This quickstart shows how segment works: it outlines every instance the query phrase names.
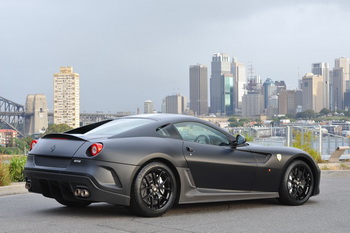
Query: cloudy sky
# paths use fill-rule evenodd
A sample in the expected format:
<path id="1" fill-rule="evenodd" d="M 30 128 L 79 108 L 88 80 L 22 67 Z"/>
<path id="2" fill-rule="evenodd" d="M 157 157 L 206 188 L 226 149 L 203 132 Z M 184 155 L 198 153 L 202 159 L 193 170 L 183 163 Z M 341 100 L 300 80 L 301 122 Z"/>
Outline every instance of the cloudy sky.
<path id="1" fill-rule="evenodd" d="M 210 67 L 211 58 L 214 53 L 227 53 L 241 62 L 253 67 L 255 75 L 260 75 L 263 79 L 284 80 L 290 88 L 296 88 L 298 79 L 311 70 L 311 64 L 317 62 L 327 62 L 333 67 L 335 58 L 350 57 L 350 0 L 296 0 L 292 1 L 272 0 L 138 0 L 0 0 L 0 96 L 24 105 L 27 94 L 42 93 L 47 96 L 49 108 L 53 109 L 53 73 L 59 72 L 59 66 L 73 66 L 75 72 L 80 73 L 81 103 L 81 112 L 92 112 L 101 111 L 114 113 L 118 111 L 130 111 L 135 112 L 138 107 L 143 111 L 143 102 L 149 99 L 154 102 L 156 110 L 160 110 L 161 101 L 165 96 L 179 93 L 189 97 L 189 66 L 199 63 Z"/>

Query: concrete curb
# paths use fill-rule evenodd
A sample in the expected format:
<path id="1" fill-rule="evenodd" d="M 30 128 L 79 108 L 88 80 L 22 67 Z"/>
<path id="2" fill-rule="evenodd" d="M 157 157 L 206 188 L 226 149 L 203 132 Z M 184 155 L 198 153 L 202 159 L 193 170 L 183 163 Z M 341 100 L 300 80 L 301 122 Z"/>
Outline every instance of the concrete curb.
<path id="1" fill-rule="evenodd" d="M 12 183 L 11 185 L 7 186 L 0 186 L 0 197 L 3 196 L 13 195 L 18 194 L 27 193 L 28 191 L 29 190 L 25 189 L 25 182 L 20 182 L 16 183 Z"/>

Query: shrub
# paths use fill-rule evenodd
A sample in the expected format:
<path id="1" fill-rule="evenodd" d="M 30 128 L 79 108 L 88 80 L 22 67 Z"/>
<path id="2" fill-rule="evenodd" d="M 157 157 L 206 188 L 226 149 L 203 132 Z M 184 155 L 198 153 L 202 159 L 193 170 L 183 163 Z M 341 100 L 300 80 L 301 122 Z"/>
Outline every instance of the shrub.
<path id="1" fill-rule="evenodd" d="M 21 182 L 25 181 L 24 173 L 23 172 L 26 161 L 26 156 L 15 156 L 10 160 L 9 167 L 9 171 L 12 182 Z"/>
<path id="2" fill-rule="evenodd" d="M 9 171 L 9 165 L 5 163 L 0 159 L 0 186 L 5 186 L 10 184 L 11 183 L 11 179 Z"/>
<path id="3" fill-rule="evenodd" d="M 294 134 L 294 138 L 293 147 L 295 147 L 301 149 L 305 151 L 311 155 L 315 161 L 319 163 L 322 162 L 321 154 L 316 150 L 312 148 L 311 143 L 314 138 L 314 137 L 311 131 L 304 132 L 303 136 L 303 140 L 302 138 L 302 134 L 300 132 L 294 131 L 293 134 Z"/>

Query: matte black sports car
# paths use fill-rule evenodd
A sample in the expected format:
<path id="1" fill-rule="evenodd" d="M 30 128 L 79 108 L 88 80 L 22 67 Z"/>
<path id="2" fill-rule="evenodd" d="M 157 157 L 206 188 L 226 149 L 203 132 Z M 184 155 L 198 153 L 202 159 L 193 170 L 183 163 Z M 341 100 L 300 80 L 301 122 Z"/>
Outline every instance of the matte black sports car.
<path id="1" fill-rule="evenodd" d="M 320 170 L 309 154 L 296 148 L 280 147 L 267 147 L 250 144 L 240 135 L 235 137 L 224 130 L 198 118 L 180 115 L 141 115 L 124 117 L 114 120 L 109 120 L 74 129 L 62 134 L 50 134 L 33 143 L 25 166 L 26 188 L 31 192 L 40 193 L 46 197 L 53 198 L 62 204 L 71 207 L 84 207 L 96 201 L 128 206 L 138 215 L 147 216 L 159 216 L 171 208 L 174 203 L 187 203 L 210 202 L 266 198 L 278 198 L 282 204 L 299 205 L 305 203 L 311 196 L 319 194 Z"/>

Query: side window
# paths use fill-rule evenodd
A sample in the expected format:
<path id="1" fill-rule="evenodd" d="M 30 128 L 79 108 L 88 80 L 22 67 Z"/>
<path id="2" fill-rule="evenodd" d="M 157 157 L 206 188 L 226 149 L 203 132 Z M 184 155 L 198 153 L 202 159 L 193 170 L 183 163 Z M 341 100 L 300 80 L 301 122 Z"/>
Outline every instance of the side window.
<path id="1" fill-rule="evenodd" d="M 178 123 L 174 124 L 175 127 L 183 139 L 186 141 L 194 142 L 204 144 L 209 144 L 219 146 L 227 146 L 231 143 L 230 142 L 226 135 L 206 125 L 200 123 L 194 122 L 181 122 L 183 123 Z"/>
<path id="2" fill-rule="evenodd" d="M 159 135 L 163 137 L 167 137 L 177 139 L 182 139 L 181 137 L 171 124 L 167 124 L 157 128 L 156 131 Z"/>

